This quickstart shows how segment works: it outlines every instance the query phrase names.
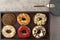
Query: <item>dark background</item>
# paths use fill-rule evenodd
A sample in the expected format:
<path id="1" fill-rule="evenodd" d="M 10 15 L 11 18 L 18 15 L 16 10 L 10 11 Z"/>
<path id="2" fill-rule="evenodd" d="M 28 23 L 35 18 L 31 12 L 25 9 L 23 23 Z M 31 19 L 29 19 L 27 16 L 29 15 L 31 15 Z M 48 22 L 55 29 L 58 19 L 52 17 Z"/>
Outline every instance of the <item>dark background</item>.
<path id="1" fill-rule="evenodd" d="M 44 26 L 46 30 L 46 35 L 44 37 L 42 37 L 43 38 L 37 39 L 33 37 L 32 33 L 31 33 L 31 37 L 26 39 L 22 39 L 18 37 L 18 35 L 17 35 L 18 33 L 16 33 L 16 35 L 12 38 L 11 39 L 16 39 L 16 40 L 29 40 L 29 39 L 32 39 L 32 40 L 49 40 L 50 39 L 50 20 L 49 20 L 50 15 L 49 15 L 50 13 L 49 12 L 41 12 L 41 13 L 44 13 L 47 16 L 47 21 L 46 21 L 46 24 Z M 31 19 L 30 23 L 27 25 L 31 29 L 31 32 L 34 27 L 34 26 L 38 26 L 36 24 L 34 24 L 34 22 L 33 22 L 33 18 L 35 16 L 35 14 L 40 12 L 24 12 L 25 13 L 29 14 L 30 17 Z M 18 24 L 17 20 L 16 23 L 13 24 L 14 27 L 16 28 L 16 32 L 17 32 L 18 29 L 21 25 Z M 17 17 L 20 13 L 23 13 L 23 12 L 10 12 L 13 13 Z M 1 36 L 1 40 L 7 40 L 8 39 L 2 36 L 2 34 L 0 35 Z M 5 12 L 4 12 L 0 14 L 0 17 L 2 17 L 4 15 Z M 0 26 L 1 28 L 0 29 L 2 30 L 3 25 L 2 22 L 1 22 L 1 26 Z M 8 13 L 7 11 L 6 13 Z M 8 40 L 10 40 L 9 38 Z M 0 21 L 1 21 L 1 20 Z"/>

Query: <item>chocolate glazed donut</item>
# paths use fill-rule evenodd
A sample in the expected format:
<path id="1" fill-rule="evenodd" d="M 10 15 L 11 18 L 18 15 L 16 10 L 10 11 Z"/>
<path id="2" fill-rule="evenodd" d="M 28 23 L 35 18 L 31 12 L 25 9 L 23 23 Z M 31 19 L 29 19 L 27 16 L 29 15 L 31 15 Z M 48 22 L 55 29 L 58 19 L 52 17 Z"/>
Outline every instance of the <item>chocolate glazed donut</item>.
<path id="1" fill-rule="evenodd" d="M 3 15 L 2 18 L 2 23 L 5 25 L 10 25 L 15 23 L 16 19 L 15 15 L 11 13 L 7 13 Z"/>
<path id="2" fill-rule="evenodd" d="M 18 37 L 21 38 L 26 38 L 30 37 L 31 31 L 27 26 L 21 26 L 18 30 Z"/>

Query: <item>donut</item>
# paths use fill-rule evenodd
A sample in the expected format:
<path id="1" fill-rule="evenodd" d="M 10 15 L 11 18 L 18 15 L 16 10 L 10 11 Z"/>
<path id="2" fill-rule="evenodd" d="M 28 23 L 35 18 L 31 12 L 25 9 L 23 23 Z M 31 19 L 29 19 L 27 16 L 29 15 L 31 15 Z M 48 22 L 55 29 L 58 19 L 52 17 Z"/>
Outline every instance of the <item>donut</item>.
<path id="1" fill-rule="evenodd" d="M 24 13 L 21 13 L 17 16 L 17 20 L 20 25 L 28 25 L 30 22 L 30 16 L 28 14 Z"/>
<path id="2" fill-rule="evenodd" d="M 18 37 L 21 38 L 26 38 L 30 37 L 31 31 L 27 26 L 21 26 L 18 30 Z"/>
<path id="3" fill-rule="evenodd" d="M 42 26 L 35 26 L 32 31 L 33 36 L 38 39 L 39 38 L 44 37 L 46 33 L 46 31 L 44 27 Z"/>
<path id="4" fill-rule="evenodd" d="M 16 31 L 14 27 L 10 25 L 7 25 L 3 27 L 2 30 L 2 35 L 6 38 L 11 38 L 15 36 L 16 32 Z"/>
<path id="5" fill-rule="evenodd" d="M 5 25 L 10 25 L 15 23 L 16 19 L 15 15 L 11 13 L 5 13 L 4 15 L 3 13 L 2 19 L 2 23 Z"/>
<path id="6" fill-rule="evenodd" d="M 42 13 L 38 13 L 34 16 L 34 20 L 33 18 L 35 24 L 40 25 L 44 25 L 47 20 L 47 18 L 45 14 Z"/>

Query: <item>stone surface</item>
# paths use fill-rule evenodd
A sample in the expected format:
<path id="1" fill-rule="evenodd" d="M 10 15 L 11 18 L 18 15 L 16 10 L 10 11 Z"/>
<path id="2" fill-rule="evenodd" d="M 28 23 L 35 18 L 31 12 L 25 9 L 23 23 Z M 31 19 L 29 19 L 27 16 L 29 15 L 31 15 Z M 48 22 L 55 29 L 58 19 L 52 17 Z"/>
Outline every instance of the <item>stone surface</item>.
<path id="1" fill-rule="evenodd" d="M 41 5 L 39 4 L 45 5 L 49 4 L 50 0 L 0 0 L 0 11 L 48 11 L 50 10 L 46 7 L 33 7 L 36 5 Z"/>

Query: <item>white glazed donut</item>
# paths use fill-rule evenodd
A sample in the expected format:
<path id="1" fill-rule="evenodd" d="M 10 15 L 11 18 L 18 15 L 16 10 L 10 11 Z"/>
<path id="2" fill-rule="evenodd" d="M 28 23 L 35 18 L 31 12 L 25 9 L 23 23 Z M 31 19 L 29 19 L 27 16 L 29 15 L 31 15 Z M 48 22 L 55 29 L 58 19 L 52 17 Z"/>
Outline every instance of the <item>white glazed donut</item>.
<path id="1" fill-rule="evenodd" d="M 42 26 L 35 26 L 32 31 L 33 36 L 36 38 L 40 38 L 45 36 L 46 32 L 45 28 Z"/>
<path id="2" fill-rule="evenodd" d="M 7 38 L 11 38 L 15 36 L 16 32 L 15 28 L 14 27 L 10 25 L 7 25 L 3 27 L 2 30 L 2 35 Z"/>
<path id="3" fill-rule="evenodd" d="M 46 15 L 41 13 L 37 13 L 34 17 L 34 23 L 38 25 L 44 25 L 47 20 L 47 19 Z"/>

